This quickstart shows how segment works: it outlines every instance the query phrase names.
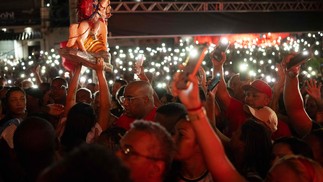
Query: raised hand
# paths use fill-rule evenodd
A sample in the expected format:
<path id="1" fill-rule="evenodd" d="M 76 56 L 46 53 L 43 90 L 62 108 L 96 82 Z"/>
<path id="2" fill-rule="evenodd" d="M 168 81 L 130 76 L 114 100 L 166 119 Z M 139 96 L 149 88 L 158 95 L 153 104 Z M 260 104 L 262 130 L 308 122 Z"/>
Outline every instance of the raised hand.
<path id="1" fill-rule="evenodd" d="M 47 105 L 48 109 L 48 114 L 52 115 L 53 116 L 61 116 L 59 115 L 63 114 L 64 110 L 64 105 L 58 104 L 49 104 Z"/>
<path id="2" fill-rule="evenodd" d="M 137 75 L 139 79 L 145 81 L 150 82 L 144 71 L 144 67 L 142 66 L 137 66 L 136 65 L 135 70 L 136 68 L 135 72 L 138 73 Z M 137 69 L 141 69 L 139 71 Z"/>
<path id="3" fill-rule="evenodd" d="M 200 67 L 199 70 L 200 80 L 200 84 L 205 92 L 207 92 L 207 83 L 205 69 L 204 71 L 203 67 Z"/>
<path id="4" fill-rule="evenodd" d="M 104 69 L 104 59 L 103 58 L 99 58 L 98 57 L 97 62 L 95 69 L 97 72 L 101 71 L 101 73 Z"/>
<path id="5" fill-rule="evenodd" d="M 186 107 L 188 109 L 192 109 L 197 108 L 201 106 L 201 101 L 199 95 L 198 80 L 196 76 L 195 75 L 191 75 L 188 77 L 190 82 L 188 88 L 184 90 L 180 89 L 177 88 L 176 85 L 179 80 L 179 74 L 181 73 L 176 73 L 174 76 L 172 84 L 172 92 L 174 96 L 178 96 L 181 101 Z"/>
<path id="6" fill-rule="evenodd" d="M 290 77 L 297 77 L 299 75 L 300 71 L 300 66 L 302 65 L 295 66 L 291 68 L 288 70 L 287 70 L 286 66 L 296 54 L 297 53 L 292 53 L 288 55 L 284 57 L 284 58 L 281 64 L 282 67 L 285 72 L 285 75 L 288 75 Z"/>
<path id="7" fill-rule="evenodd" d="M 277 70 L 277 76 L 278 80 L 274 86 L 273 88 L 274 92 L 281 93 L 283 90 L 284 83 L 285 79 L 285 71 L 284 71 L 285 69 L 282 64 L 276 64 Z"/>
<path id="8" fill-rule="evenodd" d="M 322 84 L 320 83 L 316 83 L 318 82 L 314 79 L 310 79 L 305 81 L 306 86 L 305 91 L 312 97 L 316 100 L 321 100 L 321 88 Z"/>
<path id="9" fill-rule="evenodd" d="M 211 60 L 214 66 L 221 66 L 225 63 L 226 59 L 226 53 L 225 52 L 221 52 L 222 59 L 220 60 L 216 60 L 213 56 L 214 52 L 211 52 L 210 57 L 211 55 Z"/>

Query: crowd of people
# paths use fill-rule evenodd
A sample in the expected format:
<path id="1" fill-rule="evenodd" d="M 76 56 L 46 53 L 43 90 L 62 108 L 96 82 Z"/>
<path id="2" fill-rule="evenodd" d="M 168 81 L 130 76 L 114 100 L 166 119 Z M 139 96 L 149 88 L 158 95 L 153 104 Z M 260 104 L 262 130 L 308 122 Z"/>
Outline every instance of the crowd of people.
<path id="1" fill-rule="evenodd" d="M 197 74 L 188 75 L 187 89 L 177 88 L 181 78 L 181 71 L 175 74 L 167 90 L 161 94 L 152 86 L 153 77 L 145 72 L 142 65 L 138 74 L 138 80 L 115 80 L 112 88 L 108 87 L 104 66 L 104 60 L 99 57 L 94 68 L 98 82 L 85 85 L 80 85 L 81 64 L 76 65 L 69 80 L 59 77 L 52 79 L 50 83 L 42 82 L 40 78 L 34 83 L 27 81 L 20 82 L 14 87 L 5 87 L 5 80 L 1 81 L 0 138 L 0 181 L 121 181 L 149 182 L 168 181 L 194 181 L 198 182 L 217 181 L 307 181 L 319 182 L 323 180 L 323 130 L 321 126 L 323 119 L 323 101 L 320 82 L 313 79 L 303 80 L 299 78 L 301 64 L 287 70 L 286 65 L 295 55 L 287 55 L 278 67 L 277 81 L 272 87 L 261 79 L 241 79 L 239 74 L 233 75 L 229 81 L 225 79 L 223 66 L 226 61 L 226 55 L 223 51 L 221 60 L 212 59 L 213 67 L 213 77 L 219 77 L 219 83 L 211 90 L 207 89 L 211 81 L 207 79 L 202 67 Z M 37 84 L 39 88 L 33 88 L 32 84 Z"/>

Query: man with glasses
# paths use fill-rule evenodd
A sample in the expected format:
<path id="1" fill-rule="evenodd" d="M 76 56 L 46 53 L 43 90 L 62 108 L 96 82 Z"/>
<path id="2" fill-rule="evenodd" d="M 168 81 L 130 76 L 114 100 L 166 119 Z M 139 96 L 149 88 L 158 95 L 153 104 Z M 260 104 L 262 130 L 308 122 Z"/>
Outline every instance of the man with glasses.
<path id="1" fill-rule="evenodd" d="M 169 171 L 170 166 L 175 152 L 175 147 L 174 142 L 171 137 L 169 133 L 161 126 L 157 123 L 141 120 L 137 120 L 131 124 L 131 129 L 124 135 L 120 141 L 121 149 L 116 153 L 122 160 L 125 164 L 130 170 L 130 176 L 133 182 L 161 182 L 163 181 L 167 171 Z"/>
<path id="2" fill-rule="evenodd" d="M 65 105 L 66 101 L 66 98 L 68 85 L 67 81 L 63 78 L 59 77 L 57 77 L 52 80 L 50 88 L 50 98 L 52 99 L 51 103 L 52 102 L 56 104 L 60 104 Z"/>
<path id="3" fill-rule="evenodd" d="M 150 84 L 148 82 L 144 81 L 133 81 L 128 84 L 125 88 L 125 90 L 124 94 L 120 99 L 121 102 L 125 110 L 123 114 L 119 117 L 115 124 L 116 126 L 121 127 L 127 130 L 131 129 L 130 128 L 130 124 L 135 120 L 138 119 L 142 119 L 150 121 L 153 121 L 156 113 L 156 109 L 157 109 L 154 104 L 154 99 L 153 97 L 154 91 Z"/>

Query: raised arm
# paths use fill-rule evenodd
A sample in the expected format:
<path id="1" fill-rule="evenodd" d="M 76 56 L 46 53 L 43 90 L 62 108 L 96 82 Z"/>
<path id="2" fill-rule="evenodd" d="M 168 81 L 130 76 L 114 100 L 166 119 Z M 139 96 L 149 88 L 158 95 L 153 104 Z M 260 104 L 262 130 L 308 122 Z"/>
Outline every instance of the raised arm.
<path id="1" fill-rule="evenodd" d="M 150 81 L 144 71 L 144 67 L 143 66 L 139 66 L 140 68 L 139 74 L 137 75 L 140 80 L 145 81 L 146 81 L 151 84 L 151 79 Z M 155 90 L 154 91 L 153 95 L 154 101 L 155 108 L 156 107 L 158 107 L 162 105 L 162 104 Z M 136 67 L 135 69 L 137 69 Z"/>
<path id="2" fill-rule="evenodd" d="M 207 80 L 205 71 L 202 66 L 201 68 L 200 66 L 199 71 L 200 81 L 200 85 L 204 91 L 206 94 L 208 90 L 207 89 Z"/>
<path id="3" fill-rule="evenodd" d="M 308 95 L 314 99 L 316 104 L 317 104 L 318 109 L 316 115 L 316 122 L 321 123 L 323 122 L 323 100 L 321 96 L 321 88 L 322 84 L 317 82 L 315 79 L 310 79 L 305 82 L 306 84 L 306 89 L 305 89 Z"/>
<path id="4" fill-rule="evenodd" d="M 177 77 L 175 76 L 173 85 L 174 91 L 175 96 L 179 96 L 180 99 L 187 109 L 190 120 L 193 126 L 201 149 L 207 165 L 208 169 L 211 173 L 214 180 L 217 181 L 236 181 L 234 182 L 246 181 L 237 171 L 233 166 L 229 160 L 226 155 L 222 144 L 220 140 L 217 135 L 212 128 L 208 120 L 205 110 L 202 106 L 199 96 L 198 82 L 196 77 L 191 75 L 189 78 L 192 83 L 190 85 L 188 89 L 184 90 L 178 90 L 176 87 Z"/>
<path id="5" fill-rule="evenodd" d="M 212 55 L 213 70 L 213 77 L 215 77 L 218 73 L 220 77 L 220 81 L 217 87 L 216 97 L 218 98 L 221 104 L 226 110 L 228 106 L 229 106 L 231 98 L 231 97 L 227 89 L 227 86 L 224 77 L 224 70 L 223 65 L 226 60 L 226 55 L 223 51 L 222 54 L 222 60 L 215 60 Z"/>
<path id="6" fill-rule="evenodd" d="M 65 119 L 62 119 L 63 118 L 67 117 L 69 111 L 76 103 L 76 95 L 78 84 L 79 79 L 82 66 L 83 65 L 79 64 L 75 66 L 74 74 L 69 84 L 69 85 L 67 93 L 65 106 L 62 118 L 61 118 L 55 130 L 58 137 L 60 137 L 62 134 L 63 130 L 65 126 Z M 61 106 L 57 104 L 51 104 L 47 106 L 48 110 L 47 112 L 52 115 L 54 115 L 50 113 L 59 113 L 59 110 L 61 110 L 63 106 Z"/>
<path id="7" fill-rule="evenodd" d="M 276 83 L 274 84 L 273 89 L 273 96 L 270 105 L 270 106 L 276 113 L 280 112 L 277 110 L 279 110 L 278 106 L 279 98 L 281 94 L 283 91 L 285 80 L 285 74 L 283 68 L 281 64 L 277 64 L 277 70 L 278 68 L 277 75 L 277 79 L 278 79 Z"/>
<path id="8" fill-rule="evenodd" d="M 104 132 L 111 124 L 110 121 L 110 114 L 111 100 L 109 91 L 103 68 L 104 68 L 104 62 L 103 58 L 99 58 L 98 61 L 96 71 L 98 79 L 99 85 L 100 94 L 99 95 L 100 99 L 99 104 L 100 105 L 98 117 L 98 123 Z"/>
<path id="9" fill-rule="evenodd" d="M 297 66 L 287 71 L 285 66 L 290 60 L 293 56 L 294 55 L 289 55 L 287 56 L 286 56 L 282 64 L 285 71 L 285 84 L 283 94 L 284 92 L 284 101 L 288 117 L 289 117 L 290 123 L 294 128 L 297 133 L 300 137 L 304 137 L 306 135 L 310 133 L 312 126 L 312 122 L 310 118 L 307 114 L 304 107 L 304 103 L 300 92 L 299 85 L 299 81 L 298 77 L 300 69 L 300 66 Z"/>
<path id="10" fill-rule="evenodd" d="M 207 92 L 206 97 L 206 102 L 205 107 L 208 118 L 210 122 L 213 127 L 216 127 L 216 117 L 218 114 L 219 109 L 217 107 L 214 94 L 211 92 Z"/>
<path id="11" fill-rule="evenodd" d="M 36 80 L 38 86 L 43 82 L 40 75 L 40 65 L 36 65 L 33 69 L 32 67 L 32 72 L 34 73 Z"/>
<path id="12" fill-rule="evenodd" d="M 69 111 L 76 103 L 76 94 L 78 87 L 79 79 L 82 66 L 83 65 L 79 64 L 75 66 L 75 68 L 73 76 L 69 84 L 69 85 L 67 93 L 65 107 L 64 116 L 68 116 L 67 115 Z"/>

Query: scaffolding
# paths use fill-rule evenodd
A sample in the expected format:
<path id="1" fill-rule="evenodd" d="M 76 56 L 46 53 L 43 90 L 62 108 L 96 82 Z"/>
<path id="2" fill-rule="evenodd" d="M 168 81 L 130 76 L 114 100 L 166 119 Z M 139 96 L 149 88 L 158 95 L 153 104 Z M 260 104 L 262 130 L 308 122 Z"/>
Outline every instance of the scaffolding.
<path id="1" fill-rule="evenodd" d="M 304 12 L 319 11 L 323 11 L 323 1 L 289 1 L 285 2 L 281 1 L 277 2 L 272 2 L 268 1 L 258 2 L 247 1 L 245 2 L 241 1 L 237 2 L 231 1 L 233 2 L 111 2 L 112 11 L 114 14 L 119 13 L 193 13 L 191 12 L 200 13 L 214 13 L 237 12 Z"/>

